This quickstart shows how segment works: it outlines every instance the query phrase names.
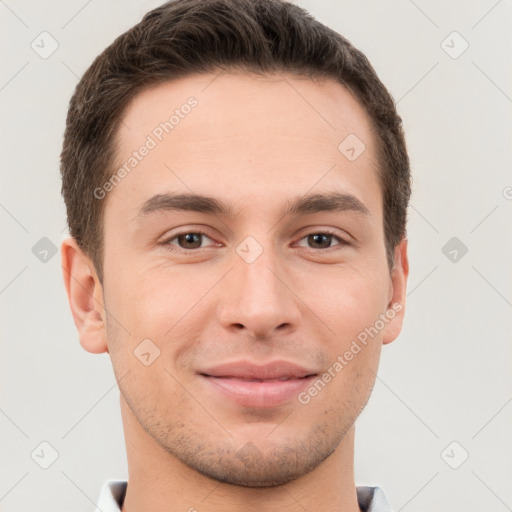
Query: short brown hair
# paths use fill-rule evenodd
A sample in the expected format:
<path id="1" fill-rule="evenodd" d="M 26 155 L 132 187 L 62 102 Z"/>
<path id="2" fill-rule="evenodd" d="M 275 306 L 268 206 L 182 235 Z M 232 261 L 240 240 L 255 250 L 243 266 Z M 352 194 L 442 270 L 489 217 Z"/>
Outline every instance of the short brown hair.
<path id="1" fill-rule="evenodd" d="M 406 235 L 406 218 L 411 189 L 409 162 L 401 119 L 396 110 L 394 101 L 364 54 L 341 35 L 314 19 L 307 11 L 289 2 L 278 0 L 172 0 L 147 13 L 140 22 L 120 36 L 96 58 L 80 80 L 70 101 L 61 156 L 62 192 L 66 205 L 70 234 L 94 263 L 98 276 L 102 280 L 103 217 L 104 201 L 96 199 L 93 191 L 107 181 L 112 173 L 116 155 L 115 136 L 124 111 L 131 100 L 144 89 L 162 82 L 198 73 L 239 70 L 263 74 L 282 71 L 312 78 L 333 78 L 350 90 L 370 115 L 377 141 L 380 186 L 383 194 L 384 232 L 388 264 L 392 269 L 395 248 Z"/>

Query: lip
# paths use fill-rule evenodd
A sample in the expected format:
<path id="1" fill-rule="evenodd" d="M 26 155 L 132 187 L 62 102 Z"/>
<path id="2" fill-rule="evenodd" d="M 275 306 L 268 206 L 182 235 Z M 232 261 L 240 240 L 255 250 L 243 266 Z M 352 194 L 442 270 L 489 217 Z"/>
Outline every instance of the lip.
<path id="1" fill-rule="evenodd" d="M 235 361 L 215 366 L 198 372 L 201 378 L 205 380 L 215 391 L 237 403 L 245 407 L 265 408 L 278 406 L 287 402 L 294 397 L 303 389 L 317 376 L 318 372 L 287 361 L 279 360 L 260 365 L 255 364 L 248 361 Z"/>
<path id="2" fill-rule="evenodd" d="M 309 369 L 294 363 L 283 360 L 277 360 L 261 364 L 256 364 L 246 360 L 238 360 L 225 363 L 201 370 L 197 373 L 205 374 L 214 377 L 235 378 L 247 380 L 252 380 L 259 379 L 264 380 L 290 378 L 302 378 L 311 375 L 318 375 L 317 371 L 313 369 Z"/>

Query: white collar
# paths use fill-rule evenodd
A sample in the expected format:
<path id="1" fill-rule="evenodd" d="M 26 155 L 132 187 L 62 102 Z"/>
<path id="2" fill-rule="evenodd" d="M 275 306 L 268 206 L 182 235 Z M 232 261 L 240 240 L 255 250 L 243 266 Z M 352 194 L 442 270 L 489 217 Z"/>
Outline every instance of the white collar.
<path id="1" fill-rule="evenodd" d="M 103 485 L 97 505 L 96 512 L 121 512 L 121 508 L 123 503 L 126 492 L 128 482 L 125 480 L 107 480 Z M 373 487 L 369 486 L 358 486 L 356 489 L 358 502 L 360 509 L 364 512 L 393 512 L 382 489 L 377 486 Z"/>

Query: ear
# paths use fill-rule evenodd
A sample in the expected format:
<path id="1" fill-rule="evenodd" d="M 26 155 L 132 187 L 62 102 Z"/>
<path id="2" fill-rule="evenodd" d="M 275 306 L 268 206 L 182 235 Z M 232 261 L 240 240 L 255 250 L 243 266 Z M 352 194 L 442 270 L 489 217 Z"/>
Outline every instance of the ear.
<path id="1" fill-rule="evenodd" d="M 383 344 L 388 344 L 395 340 L 401 332 L 405 312 L 406 290 L 407 281 L 409 273 L 409 267 L 407 251 L 407 239 L 404 238 L 401 242 L 395 249 L 394 266 L 391 272 L 390 293 L 390 298 L 386 315 L 390 319 L 385 328 L 382 339 Z"/>
<path id="2" fill-rule="evenodd" d="M 68 238 L 61 244 L 61 255 L 64 281 L 73 318 L 79 334 L 80 343 L 85 350 L 92 353 L 99 353 L 108 352 L 103 294 L 103 290 L 91 260 L 82 251 L 74 238 Z"/>

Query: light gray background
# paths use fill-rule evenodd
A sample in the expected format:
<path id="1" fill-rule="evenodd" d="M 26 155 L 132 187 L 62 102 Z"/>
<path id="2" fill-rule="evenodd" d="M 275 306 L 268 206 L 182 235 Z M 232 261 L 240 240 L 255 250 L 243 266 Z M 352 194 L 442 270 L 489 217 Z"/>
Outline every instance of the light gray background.
<path id="1" fill-rule="evenodd" d="M 380 372 L 370 402 L 358 421 L 356 447 L 356 484 L 381 485 L 396 511 L 503 511 L 512 508 L 512 461 L 511 310 L 512 213 L 511 136 L 511 0 L 437 1 L 415 0 L 296 1 L 363 50 L 397 101 L 405 126 L 415 182 L 409 220 L 410 275 L 405 326 L 399 339 L 383 348 Z M 58 246 L 67 233 L 58 166 L 68 100 L 80 76 L 94 59 L 116 36 L 137 22 L 146 11 L 162 3 L 148 0 L 73 1 L 0 0 L 2 65 L 0 78 L 1 138 L 1 178 L 0 221 L 2 229 L 0 288 L 2 315 L 0 430 L 1 434 L 0 511 L 93 511 L 102 484 L 108 478 L 127 478 L 125 449 L 119 407 L 119 394 L 108 354 L 90 355 L 79 344 L 62 283 L 59 253 L 42 263 L 31 250 L 43 236 Z M 43 30 L 49 32 L 60 47 L 43 60 L 30 46 Z M 60 456 L 48 469 L 42 469 L 30 455 L 45 441 L 51 444 Z M 470 45 L 457 59 L 448 55 L 441 43 L 456 30 Z M 453 263 L 441 250 L 453 236 L 469 249 Z M 451 53 L 461 50 L 462 39 L 447 39 Z M 457 470 L 450 467 L 459 464 L 466 450 L 470 456 Z"/>

